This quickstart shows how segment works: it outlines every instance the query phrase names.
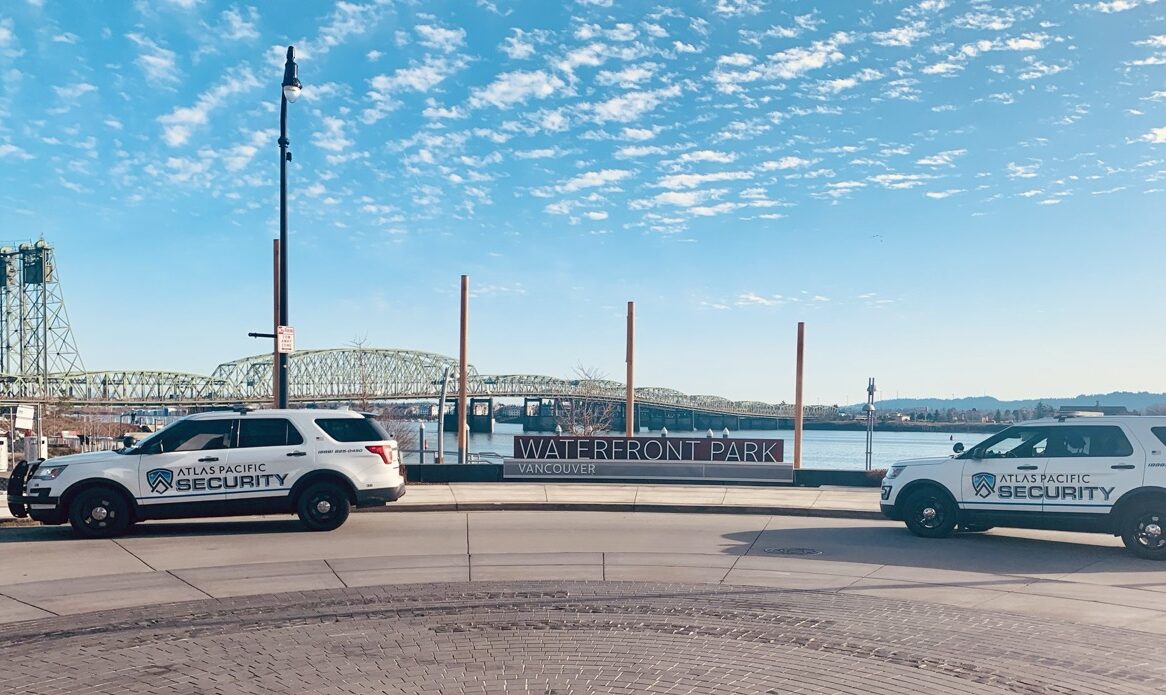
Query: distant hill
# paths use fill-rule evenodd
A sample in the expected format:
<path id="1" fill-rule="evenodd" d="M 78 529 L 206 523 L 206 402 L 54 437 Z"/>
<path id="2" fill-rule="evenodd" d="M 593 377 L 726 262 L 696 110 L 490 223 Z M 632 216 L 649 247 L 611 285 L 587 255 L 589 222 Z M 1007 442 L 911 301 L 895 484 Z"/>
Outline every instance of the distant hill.
<path id="1" fill-rule="evenodd" d="M 1034 408 L 1039 402 L 1051 407 L 1092 405 L 1123 406 L 1130 410 L 1143 411 L 1149 406 L 1166 404 L 1166 393 L 1116 391 L 1104 394 L 1084 394 L 1071 397 L 1046 397 L 1034 399 L 1003 401 L 991 396 L 966 397 L 953 399 L 931 398 L 905 398 L 882 400 L 876 400 L 875 406 L 877 411 L 906 411 L 923 408 L 932 409 L 946 409 L 990 411 L 1007 409 Z M 846 409 L 861 408 L 863 404 L 854 404 Z"/>

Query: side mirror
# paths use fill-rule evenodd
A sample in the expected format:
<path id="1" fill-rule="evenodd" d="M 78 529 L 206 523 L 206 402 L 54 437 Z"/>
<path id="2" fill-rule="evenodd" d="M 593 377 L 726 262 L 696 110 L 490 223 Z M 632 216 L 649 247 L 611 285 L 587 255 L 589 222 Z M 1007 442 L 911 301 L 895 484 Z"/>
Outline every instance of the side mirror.
<path id="1" fill-rule="evenodd" d="M 135 440 L 132 436 L 124 436 L 122 442 L 125 448 L 133 448 L 136 444 Z"/>
<path id="2" fill-rule="evenodd" d="M 963 452 L 965 448 L 963 444 L 958 442 L 953 445 L 953 452 L 958 455 Z"/>

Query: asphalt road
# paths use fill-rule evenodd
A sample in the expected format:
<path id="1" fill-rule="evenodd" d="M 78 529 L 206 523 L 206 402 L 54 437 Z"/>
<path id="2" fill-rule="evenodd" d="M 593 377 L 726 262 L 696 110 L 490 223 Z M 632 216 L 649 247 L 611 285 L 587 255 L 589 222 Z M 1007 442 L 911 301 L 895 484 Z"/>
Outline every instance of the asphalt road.
<path id="1" fill-rule="evenodd" d="M 1154 632 L 1166 632 L 1166 567 L 1130 556 L 1114 537 L 1005 529 L 938 540 L 917 539 L 896 522 L 775 516 L 527 511 L 523 512 L 444 512 L 354 515 L 344 527 L 332 533 L 308 533 L 287 517 L 142 524 L 121 540 L 77 541 L 67 527 L 11 527 L 0 529 L 0 622 L 204 598 L 425 581 L 468 581 L 546 579 L 677 581 L 756 585 L 846 592 L 1005 611 Z"/>
<path id="2" fill-rule="evenodd" d="M 309 533 L 288 517 L 141 524 L 118 540 L 76 540 L 67 527 L 0 526 L 0 662 L 0 693 L 348 693 L 879 693 L 921 691 L 963 693 L 1148 693 L 1166 690 L 1166 664 L 1157 658 L 1155 634 L 1166 634 L 1166 567 L 1130 556 L 1111 536 L 1004 530 L 931 541 L 912 536 L 899 523 L 853 519 L 726 514 L 536 511 L 361 513 L 332 533 Z"/>

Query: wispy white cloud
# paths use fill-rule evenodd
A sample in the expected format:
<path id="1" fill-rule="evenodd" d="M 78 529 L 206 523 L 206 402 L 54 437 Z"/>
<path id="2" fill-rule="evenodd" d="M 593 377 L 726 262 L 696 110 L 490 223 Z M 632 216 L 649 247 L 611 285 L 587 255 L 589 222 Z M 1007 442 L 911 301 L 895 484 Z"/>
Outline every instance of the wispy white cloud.
<path id="1" fill-rule="evenodd" d="M 812 71 L 843 60 L 845 56 L 839 48 L 853 41 L 851 36 L 843 32 L 837 32 L 827 41 L 815 41 L 808 47 L 797 47 L 778 52 L 770 56 L 770 60 L 764 70 L 767 76 L 782 79 L 793 79 Z"/>
<path id="2" fill-rule="evenodd" d="M 792 169 L 803 167 L 813 164 L 815 160 L 809 160 L 796 156 L 786 156 L 776 160 L 770 160 L 762 162 L 759 167 L 763 171 L 783 170 Z"/>
<path id="3" fill-rule="evenodd" d="M 68 101 L 72 101 L 85 94 L 97 91 L 97 87 L 93 84 L 81 82 L 64 86 L 54 86 L 52 90 L 62 99 Z"/>
<path id="4" fill-rule="evenodd" d="M 966 149 L 956 149 L 941 152 L 927 157 L 920 158 L 916 163 L 924 166 L 941 167 L 950 167 L 955 165 L 955 159 L 968 153 Z"/>
<path id="5" fill-rule="evenodd" d="M 595 171 L 589 171 L 574 177 L 556 188 L 561 192 L 574 192 L 586 188 L 603 187 L 620 181 L 632 175 L 632 171 L 619 169 L 606 169 Z"/>
<path id="6" fill-rule="evenodd" d="M 779 306 L 787 301 L 780 295 L 764 296 L 751 291 L 740 293 L 736 298 L 735 303 L 739 306 Z"/>
<path id="7" fill-rule="evenodd" d="M 464 29 L 450 29 L 434 25 L 417 25 L 414 30 L 420 35 L 420 45 L 448 53 L 456 50 L 464 44 L 466 33 Z"/>
<path id="8" fill-rule="evenodd" d="M 679 161 L 683 163 L 700 162 L 709 162 L 728 163 L 736 160 L 736 154 L 732 153 L 709 150 L 699 150 L 685 153 L 680 156 Z"/>
<path id="9" fill-rule="evenodd" d="M 11 158 L 25 160 L 30 160 L 35 157 L 22 148 L 8 143 L 0 143 L 0 159 L 4 159 Z"/>
<path id="10" fill-rule="evenodd" d="M 1166 144 L 1166 127 L 1162 127 L 1160 128 L 1155 128 L 1142 136 L 1138 139 L 1155 144 Z"/>
<path id="11" fill-rule="evenodd" d="M 741 180 L 747 180 L 753 178 L 753 173 L 746 171 L 723 171 L 704 174 L 693 174 L 689 173 L 668 175 L 663 177 L 654 185 L 659 188 L 674 189 L 691 189 L 710 182 Z"/>
<path id="12" fill-rule="evenodd" d="M 257 9 L 253 7 L 248 7 L 242 10 L 236 7 L 231 7 L 221 13 L 221 25 L 216 33 L 221 37 L 232 41 L 257 39 L 260 35 L 257 26 L 259 19 L 259 14 Z"/>
<path id="13" fill-rule="evenodd" d="M 176 147 L 187 143 L 195 129 L 206 124 L 211 114 L 225 106 L 230 97 L 256 89 L 263 84 L 248 67 L 232 71 L 218 84 L 199 95 L 194 105 L 187 107 L 179 107 L 157 119 L 163 126 L 163 138 L 169 146 Z"/>
<path id="14" fill-rule="evenodd" d="M 662 102 L 667 99 L 678 96 L 681 91 L 679 85 L 673 85 L 662 89 L 646 91 L 631 91 L 602 102 L 591 105 L 592 120 L 601 124 L 610 121 L 628 122 L 636 120 L 642 115 L 653 110 Z"/>
<path id="15" fill-rule="evenodd" d="M 426 93 L 466 66 L 469 60 L 462 56 L 445 57 L 427 56 L 422 63 L 399 69 L 389 74 L 376 75 L 369 82 L 370 89 L 366 96 L 373 104 L 361 112 L 362 123 L 369 124 L 377 122 L 400 105 L 395 96 L 402 92 Z M 461 114 L 455 110 L 443 113 L 435 110 L 429 113 L 430 117 L 455 117 Z"/>
<path id="16" fill-rule="evenodd" d="M 1159 0 L 1107 0 L 1099 2 L 1075 5 L 1079 9 L 1087 9 L 1109 14 L 1123 12 L 1134 9 L 1140 6 L 1154 4 Z"/>
<path id="17" fill-rule="evenodd" d="M 713 11 L 722 16 L 731 17 L 741 15 L 750 15 L 760 13 L 764 8 L 764 3 L 760 0 L 714 0 Z"/>
<path id="18" fill-rule="evenodd" d="M 144 72 L 148 81 L 156 86 L 170 87 L 179 82 L 176 53 L 159 45 L 151 39 L 138 33 L 131 33 L 126 35 L 129 40 L 139 47 L 139 55 L 135 61 Z"/>
<path id="19" fill-rule="evenodd" d="M 882 46 L 910 47 L 917 41 L 926 37 L 929 33 L 926 29 L 926 22 L 917 21 L 882 32 L 876 32 L 871 35 L 874 42 Z"/>
<path id="20" fill-rule="evenodd" d="M 324 130 L 314 134 L 313 144 L 321 149 L 335 153 L 343 152 L 354 144 L 352 140 L 347 137 L 346 132 L 347 124 L 343 119 L 329 116 L 324 116 L 323 121 Z"/>
<path id="21" fill-rule="evenodd" d="M 566 84 L 557 76 L 542 70 L 535 71 L 516 71 L 499 74 L 487 87 L 475 89 L 471 95 L 469 102 L 473 107 L 493 106 L 505 110 L 516 104 L 525 103 L 529 98 L 544 99 L 565 88 Z"/>

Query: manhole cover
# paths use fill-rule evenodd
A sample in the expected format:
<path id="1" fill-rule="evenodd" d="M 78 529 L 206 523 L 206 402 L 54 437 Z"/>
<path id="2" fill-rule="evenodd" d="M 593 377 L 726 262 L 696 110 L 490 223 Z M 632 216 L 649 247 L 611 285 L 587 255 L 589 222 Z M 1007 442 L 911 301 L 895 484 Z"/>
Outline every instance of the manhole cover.
<path id="1" fill-rule="evenodd" d="M 789 547 L 791 548 L 765 548 L 763 552 L 771 554 L 794 555 L 800 556 L 819 555 L 823 553 L 816 549 L 809 548 Z"/>

